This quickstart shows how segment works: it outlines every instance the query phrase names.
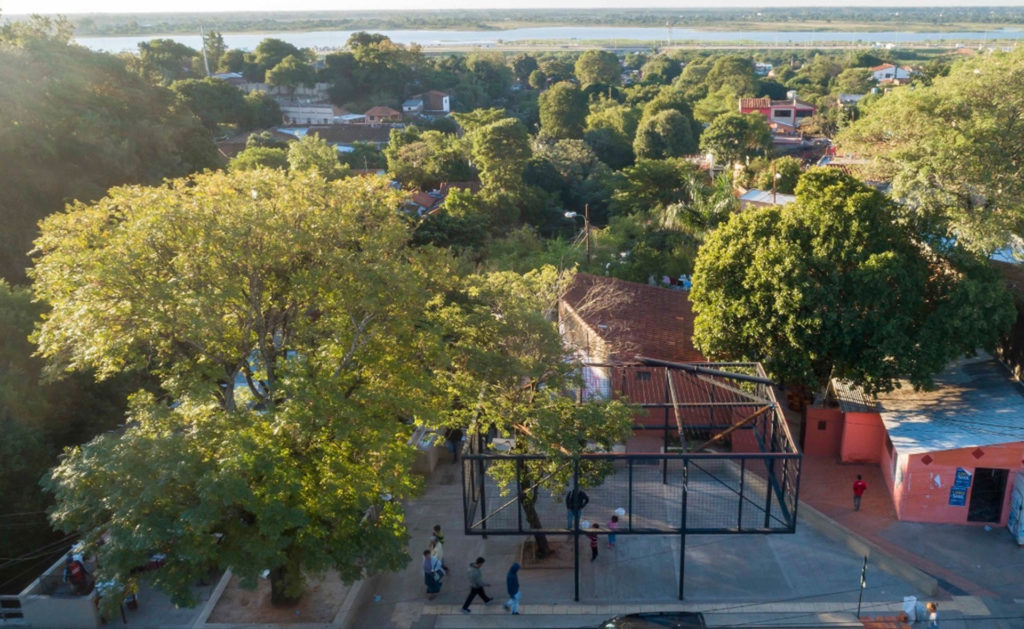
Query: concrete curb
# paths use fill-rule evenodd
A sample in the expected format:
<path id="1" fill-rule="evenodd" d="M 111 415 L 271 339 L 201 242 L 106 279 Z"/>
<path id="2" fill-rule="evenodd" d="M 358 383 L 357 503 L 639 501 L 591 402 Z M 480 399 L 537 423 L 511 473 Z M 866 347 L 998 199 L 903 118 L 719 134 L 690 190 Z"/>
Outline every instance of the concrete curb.
<path id="1" fill-rule="evenodd" d="M 859 555 L 868 557 L 883 570 L 906 581 L 928 597 L 938 594 L 939 586 L 937 579 L 920 570 L 908 562 L 889 553 L 881 547 L 826 516 L 806 503 L 800 502 L 798 518 L 824 536 L 835 541 L 842 543 L 848 548 Z"/>

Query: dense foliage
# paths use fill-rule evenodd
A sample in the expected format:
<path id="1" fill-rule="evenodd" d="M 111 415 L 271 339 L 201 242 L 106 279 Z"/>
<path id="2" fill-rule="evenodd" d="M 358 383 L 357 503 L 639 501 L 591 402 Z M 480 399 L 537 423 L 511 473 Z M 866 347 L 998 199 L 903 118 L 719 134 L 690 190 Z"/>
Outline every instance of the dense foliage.
<path id="1" fill-rule="evenodd" d="M 26 256 L 37 233 L 36 223 L 45 216 L 62 208 L 67 201 L 99 199 L 110 186 L 127 183 L 152 183 L 216 165 L 218 158 L 209 134 L 191 112 L 180 106 L 170 91 L 156 88 L 126 69 L 123 60 L 70 44 L 70 33 L 62 22 L 39 21 L 6 25 L 0 32 L 0 107 L 3 113 L 0 129 L 0 212 L 4 227 L 0 232 L 0 276 L 16 282 L 23 281 L 28 260 Z"/>
<path id="2" fill-rule="evenodd" d="M 707 356 L 762 361 L 774 379 L 818 391 L 830 377 L 848 380 L 870 392 L 890 390 L 903 378 L 916 387 L 930 386 L 932 375 L 942 370 L 950 360 L 993 346 L 1015 318 L 1012 301 L 1001 279 L 991 267 L 960 250 L 941 252 L 929 249 L 920 236 L 898 221 L 898 207 L 880 193 L 833 169 L 805 173 L 797 188 L 797 201 L 781 208 L 768 207 L 737 214 L 711 235 L 698 256 L 692 294 L 696 318 L 693 339 Z"/>

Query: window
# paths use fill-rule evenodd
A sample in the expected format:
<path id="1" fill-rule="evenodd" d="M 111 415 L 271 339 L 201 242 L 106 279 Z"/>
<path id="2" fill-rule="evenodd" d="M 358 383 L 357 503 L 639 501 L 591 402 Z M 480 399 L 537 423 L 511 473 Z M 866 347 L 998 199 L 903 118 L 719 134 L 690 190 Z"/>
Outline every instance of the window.
<path id="1" fill-rule="evenodd" d="M 773 117 L 778 118 L 791 118 L 794 112 L 790 109 L 777 109 L 773 111 Z"/>
<path id="2" fill-rule="evenodd" d="M 826 430 L 827 428 L 827 421 L 823 420 L 819 420 L 817 426 L 819 431 L 820 430 Z"/>
<path id="3" fill-rule="evenodd" d="M 637 371 L 636 374 L 637 381 L 651 381 L 651 373 L 647 371 Z"/>

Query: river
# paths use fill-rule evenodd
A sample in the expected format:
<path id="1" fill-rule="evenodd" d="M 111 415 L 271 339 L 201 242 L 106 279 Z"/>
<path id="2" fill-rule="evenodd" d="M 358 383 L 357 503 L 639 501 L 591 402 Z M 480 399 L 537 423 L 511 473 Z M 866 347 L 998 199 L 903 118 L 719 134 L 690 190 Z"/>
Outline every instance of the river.
<path id="1" fill-rule="evenodd" d="M 1024 38 L 1024 29 L 995 29 L 983 32 L 803 31 L 727 31 L 680 28 L 620 27 L 536 27 L 494 31 L 428 30 L 377 30 L 399 44 L 419 44 L 425 48 L 451 46 L 487 46 L 512 42 L 541 42 L 552 44 L 592 41 L 619 42 L 624 45 L 639 42 L 659 44 L 688 43 L 720 44 L 741 42 L 765 45 L 821 44 L 828 43 L 905 45 L 942 42 L 978 44 L 990 40 L 1018 40 Z M 306 32 L 223 33 L 227 48 L 253 50 L 264 38 L 278 38 L 301 48 L 342 48 L 353 31 L 329 30 Z M 112 52 L 135 51 L 139 42 L 164 36 L 199 50 L 202 38 L 198 35 L 162 35 L 99 37 L 76 37 L 79 43 L 92 49 Z"/>

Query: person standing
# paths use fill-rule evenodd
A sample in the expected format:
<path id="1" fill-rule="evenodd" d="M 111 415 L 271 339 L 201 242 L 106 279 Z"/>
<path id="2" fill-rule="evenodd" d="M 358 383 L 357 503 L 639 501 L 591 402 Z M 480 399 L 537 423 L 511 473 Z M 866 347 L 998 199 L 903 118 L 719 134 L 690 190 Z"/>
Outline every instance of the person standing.
<path id="1" fill-rule="evenodd" d="M 518 574 L 520 567 L 520 563 L 513 563 L 508 572 L 506 578 L 506 582 L 509 599 L 503 606 L 514 615 L 518 615 L 520 596 L 520 588 Z"/>
<path id="2" fill-rule="evenodd" d="M 440 563 L 444 572 L 446 575 L 450 571 L 444 560 L 444 536 L 441 531 L 441 526 L 437 523 L 433 528 L 429 546 L 433 557 L 437 559 Z"/>
<path id="3" fill-rule="evenodd" d="M 566 496 L 565 502 L 567 510 L 567 528 L 572 530 L 581 517 L 583 508 L 589 503 L 589 497 L 584 490 L 577 487 L 568 492 Z"/>
<path id="4" fill-rule="evenodd" d="M 453 428 L 447 430 L 445 435 L 446 445 L 452 454 L 452 464 L 458 463 L 459 454 L 462 447 L 463 431 L 459 428 Z"/>
<path id="5" fill-rule="evenodd" d="M 618 515 L 612 515 L 610 521 L 606 524 L 609 530 L 608 539 L 608 548 L 615 548 L 616 537 L 616 533 L 615 532 L 618 526 L 619 518 L 618 520 Z"/>
<path id="6" fill-rule="evenodd" d="M 863 494 L 867 488 L 867 484 L 862 480 L 862 476 L 858 474 L 854 483 L 853 484 L 853 503 L 855 511 L 859 511 Z"/>
<path id="7" fill-rule="evenodd" d="M 484 557 L 478 557 L 474 562 L 470 564 L 467 574 L 471 587 L 470 592 L 463 605 L 461 611 L 467 614 L 471 611 L 469 607 L 475 597 L 479 595 L 484 601 L 484 605 L 489 605 L 493 599 L 486 594 L 485 589 L 486 585 L 483 581 L 482 574 L 480 568 L 485 561 Z"/>
<path id="8" fill-rule="evenodd" d="M 433 557 L 430 550 L 423 550 L 423 562 L 422 567 L 424 574 L 424 579 L 427 589 L 427 593 L 428 599 L 434 599 L 440 591 L 442 583 L 441 579 L 442 573 L 441 563 L 437 559 Z"/>
<path id="9" fill-rule="evenodd" d="M 595 561 L 598 556 L 598 537 L 597 532 L 599 529 L 599 525 L 595 522 L 589 530 L 590 531 L 587 535 L 589 539 L 592 555 L 591 562 Z"/>
<path id="10" fill-rule="evenodd" d="M 929 602 L 926 606 L 926 610 L 928 614 L 928 620 L 927 629 L 939 629 L 938 608 L 936 602 Z"/>

